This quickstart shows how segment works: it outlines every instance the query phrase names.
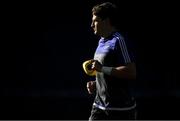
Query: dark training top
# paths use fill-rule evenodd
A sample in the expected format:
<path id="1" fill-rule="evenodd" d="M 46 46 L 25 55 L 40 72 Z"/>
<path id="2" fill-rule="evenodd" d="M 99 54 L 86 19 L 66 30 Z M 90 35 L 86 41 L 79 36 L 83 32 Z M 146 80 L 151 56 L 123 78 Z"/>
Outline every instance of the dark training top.
<path id="1" fill-rule="evenodd" d="M 133 109 L 136 105 L 134 98 L 133 98 L 129 92 L 129 90 L 128 83 L 135 80 L 126 80 L 117 78 L 110 76 L 107 75 L 101 72 L 97 72 L 96 79 L 96 96 L 93 105 L 103 110 L 128 110 Z M 94 59 L 99 61 L 103 66 L 114 67 L 124 65 L 128 63 L 135 62 L 135 59 L 134 54 L 130 47 L 128 42 L 126 42 L 119 32 L 116 32 L 107 38 L 101 38 L 99 41 L 94 57 Z"/>

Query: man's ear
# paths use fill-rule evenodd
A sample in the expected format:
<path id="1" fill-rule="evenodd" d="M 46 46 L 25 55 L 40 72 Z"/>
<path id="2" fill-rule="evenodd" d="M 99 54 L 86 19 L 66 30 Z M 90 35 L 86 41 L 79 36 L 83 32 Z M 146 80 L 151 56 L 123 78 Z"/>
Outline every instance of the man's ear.
<path id="1" fill-rule="evenodd" d="M 105 18 L 107 19 L 104 19 L 104 21 L 106 24 L 107 25 L 111 25 L 111 22 L 109 18 Z"/>

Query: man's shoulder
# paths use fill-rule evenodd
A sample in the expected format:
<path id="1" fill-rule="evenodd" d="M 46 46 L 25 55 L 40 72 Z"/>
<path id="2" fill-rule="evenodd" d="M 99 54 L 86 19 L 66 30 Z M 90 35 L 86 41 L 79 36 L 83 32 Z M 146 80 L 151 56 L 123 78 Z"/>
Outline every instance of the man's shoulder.
<path id="1" fill-rule="evenodd" d="M 113 34 L 113 38 L 116 40 L 124 40 L 124 36 L 119 32 L 118 31 Z"/>

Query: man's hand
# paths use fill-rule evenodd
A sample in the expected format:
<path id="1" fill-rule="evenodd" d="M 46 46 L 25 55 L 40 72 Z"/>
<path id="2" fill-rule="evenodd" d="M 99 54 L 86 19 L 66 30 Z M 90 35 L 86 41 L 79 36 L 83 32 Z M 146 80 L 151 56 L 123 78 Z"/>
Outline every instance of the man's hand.
<path id="1" fill-rule="evenodd" d="M 97 71 L 100 72 L 101 72 L 102 66 L 102 64 L 96 60 L 92 60 L 92 69 Z"/>
<path id="2" fill-rule="evenodd" d="M 93 94 L 96 89 L 96 82 L 94 81 L 91 81 L 87 82 L 87 89 L 89 94 Z"/>

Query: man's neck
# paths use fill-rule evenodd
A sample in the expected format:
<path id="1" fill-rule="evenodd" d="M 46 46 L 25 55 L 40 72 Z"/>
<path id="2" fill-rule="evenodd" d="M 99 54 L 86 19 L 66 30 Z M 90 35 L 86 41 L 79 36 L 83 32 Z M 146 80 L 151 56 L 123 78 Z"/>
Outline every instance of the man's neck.
<path id="1" fill-rule="evenodd" d="M 113 27 L 112 27 L 108 29 L 107 30 L 109 31 L 105 31 L 103 36 L 101 37 L 106 38 L 107 38 L 113 34 L 113 33 L 117 31 L 117 29 Z"/>

